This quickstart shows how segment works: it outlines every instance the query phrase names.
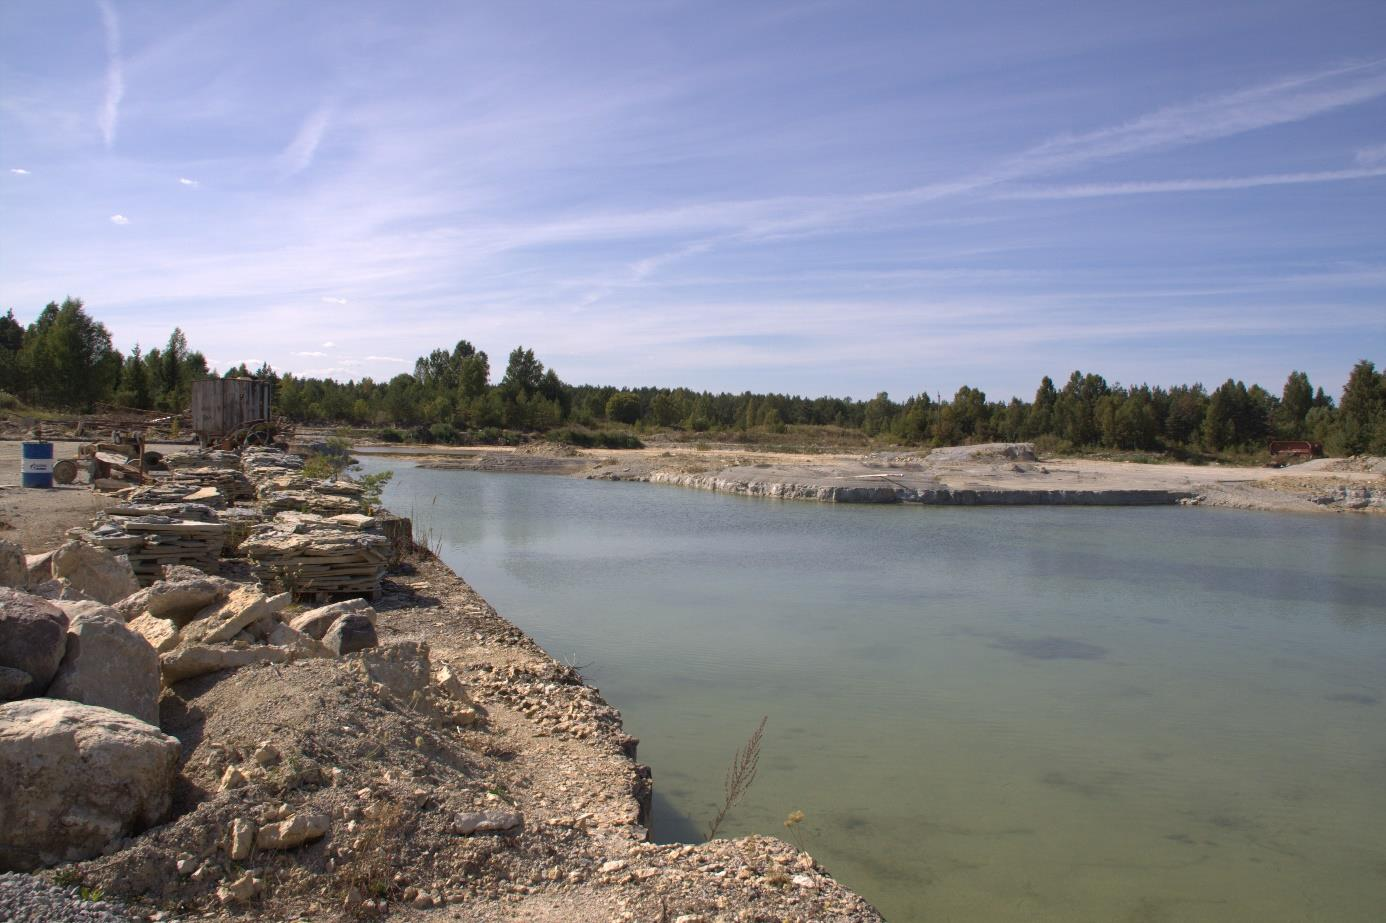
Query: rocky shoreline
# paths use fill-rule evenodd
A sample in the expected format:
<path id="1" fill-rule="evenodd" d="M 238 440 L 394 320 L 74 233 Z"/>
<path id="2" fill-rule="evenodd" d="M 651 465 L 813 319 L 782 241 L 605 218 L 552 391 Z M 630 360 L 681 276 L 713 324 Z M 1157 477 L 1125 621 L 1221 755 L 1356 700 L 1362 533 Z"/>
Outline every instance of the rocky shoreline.
<path id="1" fill-rule="evenodd" d="M 405 451 L 378 446 L 365 447 L 362 452 L 414 460 L 420 468 L 562 475 L 597 480 L 639 482 L 770 499 L 832 503 L 905 504 L 923 506 L 1211 506 L 1275 512 L 1386 512 L 1386 460 L 1377 458 L 1319 459 L 1285 468 L 1126 462 L 1084 458 L 1038 458 L 1031 443 L 998 443 L 914 451 L 889 451 L 860 455 L 798 455 L 724 447 L 691 448 L 679 443 L 626 451 L 582 450 L 536 443 L 518 449 L 430 447 Z"/>
<path id="2" fill-rule="evenodd" d="M 21 782 L 0 793 L 0 841 L 9 867 L 32 869 L 44 880 L 137 919 L 437 919 L 510 920 L 880 920 L 867 901 L 839 885 L 811 857 L 774 838 L 756 837 L 683 845 L 655 845 L 646 839 L 651 781 L 617 712 L 573 670 L 552 658 L 426 550 L 411 550 L 387 572 L 374 601 L 311 607 L 259 583 L 243 559 L 222 558 L 218 576 L 178 566 L 139 589 L 123 556 L 93 547 L 78 552 L 81 566 L 54 578 L 50 555 L 32 553 L 7 570 L 5 621 L 24 604 L 80 643 L 95 678 L 64 691 L 37 677 L 0 706 L 0 759 Z M 67 741 L 104 784 L 82 787 L 82 776 L 52 775 L 51 742 Z M 97 631 L 148 652 L 139 670 L 98 656 Z M 5 876 L 5 907 L 49 899 Z M 107 688 L 134 682 L 141 694 L 126 705 Z M 149 766 L 121 765 L 117 753 L 149 752 Z M 89 824 L 73 839 L 74 804 Z M 103 580 L 84 579 L 94 566 Z"/>

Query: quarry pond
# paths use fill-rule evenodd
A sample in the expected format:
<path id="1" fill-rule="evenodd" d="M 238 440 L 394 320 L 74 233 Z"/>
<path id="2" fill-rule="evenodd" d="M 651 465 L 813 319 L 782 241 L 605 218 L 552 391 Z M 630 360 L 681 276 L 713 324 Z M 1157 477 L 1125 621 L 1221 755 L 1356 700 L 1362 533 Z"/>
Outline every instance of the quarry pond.
<path id="1" fill-rule="evenodd" d="M 766 833 L 796 841 L 891 920 L 1106 921 L 1377 920 L 1386 897 L 1386 518 L 1349 515 L 1292 515 L 1191 508 L 914 508 L 776 502 L 639 484 L 415 468 L 409 461 L 367 457 L 362 471 L 394 470 L 383 502 L 430 534 L 443 559 L 510 620 L 583 673 L 622 714 L 655 778 L 653 838 L 698 840 L 720 804 L 726 766 L 766 715 L 758 779 L 719 834 Z"/>

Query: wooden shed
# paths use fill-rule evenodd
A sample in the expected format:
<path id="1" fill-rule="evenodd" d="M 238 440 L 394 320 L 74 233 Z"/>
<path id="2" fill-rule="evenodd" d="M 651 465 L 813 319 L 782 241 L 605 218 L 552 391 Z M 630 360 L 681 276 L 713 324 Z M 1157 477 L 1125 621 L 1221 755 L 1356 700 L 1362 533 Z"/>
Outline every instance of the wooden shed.
<path id="1" fill-rule="evenodd" d="M 210 378 L 192 382 L 191 403 L 192 426 L 205 446 L 209 440 L 231 434 L 253 423 L 270 419 L 273 384 L 269 382 L 250 378 Z"/>

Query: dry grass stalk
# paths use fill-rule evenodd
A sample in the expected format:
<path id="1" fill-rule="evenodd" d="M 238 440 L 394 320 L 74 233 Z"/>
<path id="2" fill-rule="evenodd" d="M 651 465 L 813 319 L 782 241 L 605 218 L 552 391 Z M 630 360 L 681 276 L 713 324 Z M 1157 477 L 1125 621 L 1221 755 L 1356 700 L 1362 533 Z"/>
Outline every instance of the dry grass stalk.
<path id="1" fill-rule="evenodd" d="M 763 716 L 759 724 L 746 743 L 737 753 L 733 762 L 728 770 L 724 784 L 724 803 L 709 827 L 707 839 L 712 840 L 731 809 L 744 795 L 753 783 L 757 774 L 760 745 L 763 731 L 769 716 Z"/>

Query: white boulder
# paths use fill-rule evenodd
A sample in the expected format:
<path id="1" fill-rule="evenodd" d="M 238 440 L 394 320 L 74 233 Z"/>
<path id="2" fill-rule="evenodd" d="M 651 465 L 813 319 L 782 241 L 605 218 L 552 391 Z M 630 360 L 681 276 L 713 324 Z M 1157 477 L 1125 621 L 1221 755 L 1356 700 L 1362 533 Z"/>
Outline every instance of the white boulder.
<path id="1" fill-rule="evenodd" d="M 99 855 L 108 844 L 160 822 L 169 809 L 180 749 L 178 740 L 137 719 L 109 709 L 49 698 L 36 698 L 0 705 L 0 829 L 0 870 L 27 871 L 61 862 L 75 861 Z"/>

